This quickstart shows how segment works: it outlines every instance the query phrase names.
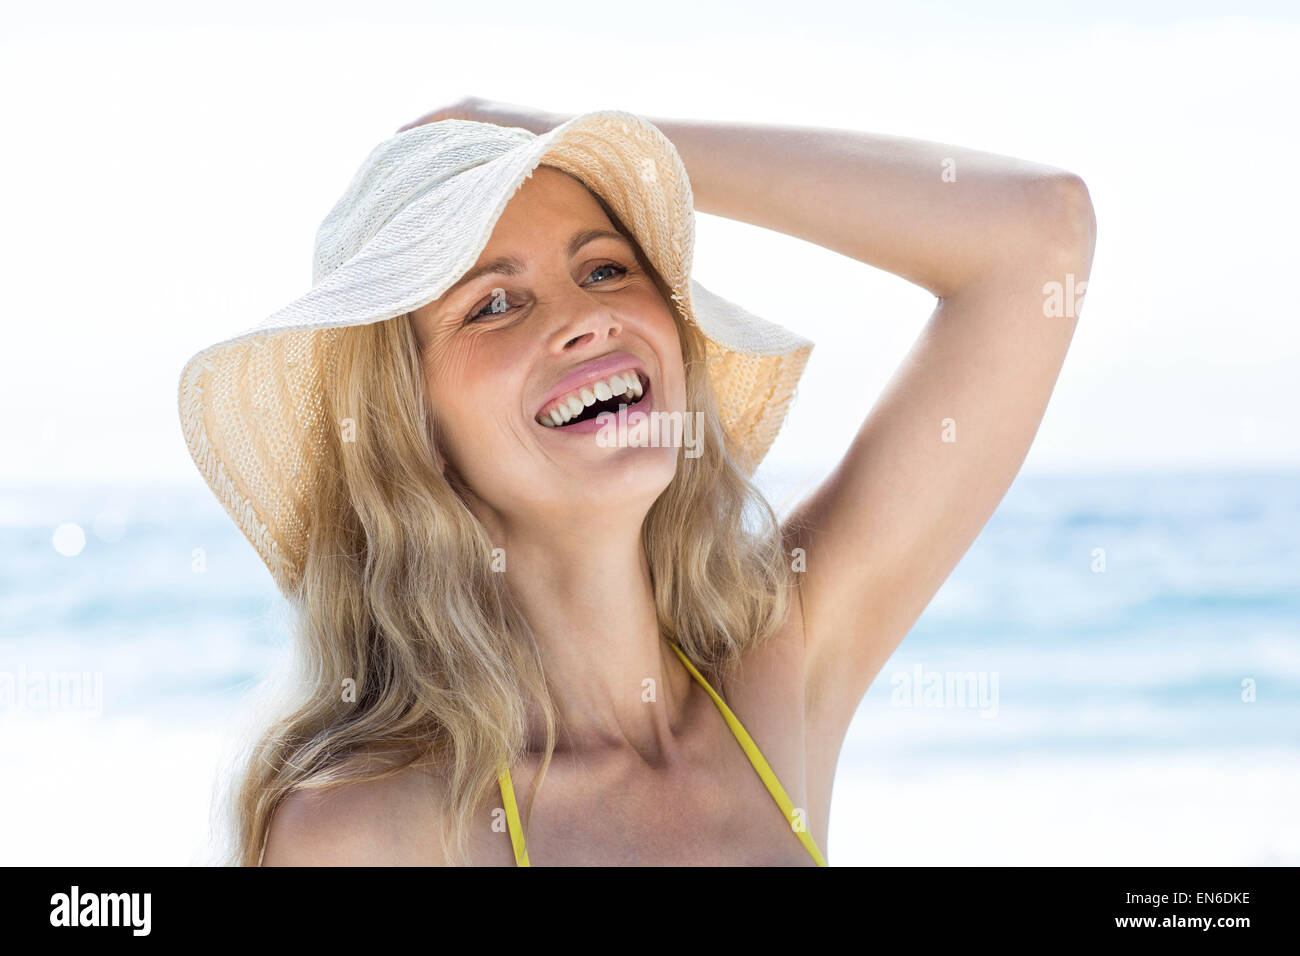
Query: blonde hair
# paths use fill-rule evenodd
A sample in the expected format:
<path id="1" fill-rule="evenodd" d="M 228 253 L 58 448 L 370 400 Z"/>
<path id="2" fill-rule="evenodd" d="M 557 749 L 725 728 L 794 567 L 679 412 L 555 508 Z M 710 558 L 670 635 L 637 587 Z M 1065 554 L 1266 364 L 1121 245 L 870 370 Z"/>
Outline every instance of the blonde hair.
<path id="1" fill-rule="evenodd" d="M 290 793 L 388 777 L 410 767 L 427 768 L 443 786 L 443 849 L 448 862 L 465 863 L 472 817 L 497 783 L 499 770 L 523 754 L 530 713 L 540 715 L 547 741 L 531 804 L 552 757 L 557 735 L 556 714 L 534 636 L 501 575 L 491 570 L 493 543 L 438 464 L 443 459 L 424 395 L 418 345 L 409 315 L 337 330 L 335 361 L 323 374 L 325 413 L 333 423 L 353 419 L 356 440 L 342 441 L 339 429 L 327 429 L 327 448 L 311 500 L 309 548 L 300 589 L 294 596 L 296 674 L 273 715 L 240 760 L 228 798 L 229 864 L 259 865 L 274 812 Z M 614 225 L 629 238 L 673 311 L 685 368 L 687 409 L 703 411 L 702 455 L 690 459 L 679 450 L 676 474 L 646 515 L 640 534 L 649 565 L 659 626 L 711 680 L 726 682 L 743 654 L 774 634 L 786 617 L 793 575 L 785 557 L 775 512 L 746 476 L 747 463 L 722 426 L 707 366 L 707 341 L 683 316 L 632 236 L 597 195 Z M 341 700 L 348 680 L 355 681 L 355 700 Z"/>

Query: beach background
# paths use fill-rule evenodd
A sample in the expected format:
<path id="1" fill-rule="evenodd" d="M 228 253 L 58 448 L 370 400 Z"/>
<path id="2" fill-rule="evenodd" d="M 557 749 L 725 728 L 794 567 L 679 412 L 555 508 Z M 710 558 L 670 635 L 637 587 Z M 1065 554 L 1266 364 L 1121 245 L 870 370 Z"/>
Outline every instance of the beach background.
<path id="1" fill-rule="evenodd" d="M 420 114 L 469 94 L 564 111 L 617 107 L 644 114 L 857 128 L 955 143 L 1066 167 L 1085 177 L 1099 217 L 1097 255 L 1079 329 L 1034 447 L 1002 505 L 867 693 L 842 749 L 834 791 L 828 857 L 832 864 L 1298 865 L 1300 848 L 1300 340 L 1293 285 L 1300 192 L 1294 173 L 1300 20 L 1288 4 L 991 4 L 976 13 L 941 5 L 749 5 L 739 18 L 709 4 L 661 4 L 654 12 L 501 2 L 479 18 L 400 3 L 369 5 L 361 22 L 343 4 L 226 5 L 196 14 L 148 3 L 21 12 L 0 38 L 0 82 L 10 91 L 3 171 L 8 228 L 0 233 L 6 339 L 0 350 L 0 393 L 7 434 L 0 450 L 0 819 L 8 820 L 0 864 L 191 864 L 211 861 L 211 805 L 252 688 L 282 664 L 288 646 L 284 607 L 266 571 L 189 463 L 175 413 L 176 380 L 185 358 L 211 341 L 246 328 L 306 290 L 314 229 L 372 146 Z M 902 280 L 798 240 L 700 215 L 695 274 L 715 291 L 817 342 L 788 424 L 757 477 L 782 511 L 831 468 L 933 309 L 933 298 Z M 52 699 L 16 690 L 54 674 L 65 682 Z"/>

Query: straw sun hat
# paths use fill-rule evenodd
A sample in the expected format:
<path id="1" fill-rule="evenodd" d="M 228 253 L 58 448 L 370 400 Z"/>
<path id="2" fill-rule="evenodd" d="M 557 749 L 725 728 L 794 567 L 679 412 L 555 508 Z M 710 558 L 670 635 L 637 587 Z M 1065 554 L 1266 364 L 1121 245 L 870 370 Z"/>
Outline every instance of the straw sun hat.
<path id="1" fill-rule="evenodd" d="M 708 339 L 708 366 L 725 428 L 757 468 L 780 428 L 814 343 L 709 292 L 691 277 L 694 236 L 693 193 L 681 159 L 668 137 L 644 119 L 621 110 L 582 113 L 541 135 L 522 128 L 451 118 L 402 131 L 375 147 L 317 231 L 311 289 L 251 329 L 201 350 L 186 363 L 179 380 L 179 413 L 187 448 L 210 488 L 267 565 L 283 593 L 290 594 L 299 583 L 309 531 L 306 505 L 328 427 L 321 390 L 340 328 L 400 317 L 438 298 L 476 263 L 508 201 L 541 162 L 574 176 L 605 201 L 635 238 L 668 287 L 679 309 Z"/>

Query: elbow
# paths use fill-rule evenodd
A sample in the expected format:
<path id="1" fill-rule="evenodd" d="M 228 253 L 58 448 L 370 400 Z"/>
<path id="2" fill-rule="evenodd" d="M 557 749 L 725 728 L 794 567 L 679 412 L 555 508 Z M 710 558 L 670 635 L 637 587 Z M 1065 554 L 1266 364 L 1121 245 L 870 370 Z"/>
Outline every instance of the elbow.
<path id="1" fill-rule="evenodd" d="M 1040 252 L 1049 256 L 1054 268 L 1064 272 L 1072 273 L 1078 278 L 1086 278 L 1090 271 L 1096 242 L 1096 217 L 1088 188 L 1081 176 L 1062 170 L 1057 170 L 1036 180 L 1032 216 L 1034 244 Z"/>

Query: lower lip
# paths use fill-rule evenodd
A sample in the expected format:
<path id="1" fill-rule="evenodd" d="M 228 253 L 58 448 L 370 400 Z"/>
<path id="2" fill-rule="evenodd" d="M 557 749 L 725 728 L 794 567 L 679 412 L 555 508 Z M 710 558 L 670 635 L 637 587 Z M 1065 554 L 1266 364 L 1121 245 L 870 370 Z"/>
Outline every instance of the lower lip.
<path id="1" fill-rule="evenodd" d="M 578 423 L 564 426 L 550 427 L 537 423 L 539 427 L 551 433 L 580 435 L 587 434 L 593 434 L 605 427 L 606 418 L 612 417 L 616 425 L 618 409 Z M 648 383 L 644 388 L 642 398 L 636 405 L 628 406 L 625 412 L 629 413 L 650 410 L 652 387 Z"/>

